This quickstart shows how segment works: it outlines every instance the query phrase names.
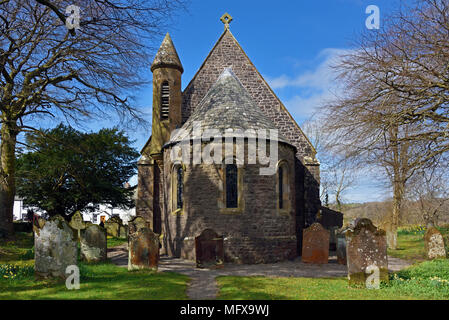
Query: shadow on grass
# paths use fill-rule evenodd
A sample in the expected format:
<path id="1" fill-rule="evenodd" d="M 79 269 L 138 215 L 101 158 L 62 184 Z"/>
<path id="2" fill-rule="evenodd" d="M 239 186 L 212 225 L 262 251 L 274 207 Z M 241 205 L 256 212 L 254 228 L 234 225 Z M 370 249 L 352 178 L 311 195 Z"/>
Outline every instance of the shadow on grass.
<path id="1" fill-rule="evenodd" d="M 126 269 L 118 267 L 109 263 L 97 264 L 86 264 L 80 263 L 80 269 L 81 277 L 79 290 L 68 290 L 65 285 L 65 281 L 45 280 L 36 280 L 32 277 L 23 280 L 13 281 L 0 281 L 0 299 L 92 299 L 96 300 L 117 299 L 161 300 L 172 299 L 179 300 L 186 299 L 186 290 L 189 279 L 185 276 L 173 273 L 160 273 L 148 271 L 136 271 L 128 272 Z"/>

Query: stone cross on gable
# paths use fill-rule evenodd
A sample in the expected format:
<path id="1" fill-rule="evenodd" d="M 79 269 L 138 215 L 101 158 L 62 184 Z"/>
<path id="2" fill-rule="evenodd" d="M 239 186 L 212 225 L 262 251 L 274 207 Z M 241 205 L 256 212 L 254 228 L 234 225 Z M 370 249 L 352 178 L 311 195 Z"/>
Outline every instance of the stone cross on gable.
<path id="1" fill-rule="evenodd" d="M 225 25 L 225 29 L 229 29 L 229 25 L 232 21 L 233 20 L 232 16 L 227 13 L 225 13 L 220 19 L 223 23 Z"/>

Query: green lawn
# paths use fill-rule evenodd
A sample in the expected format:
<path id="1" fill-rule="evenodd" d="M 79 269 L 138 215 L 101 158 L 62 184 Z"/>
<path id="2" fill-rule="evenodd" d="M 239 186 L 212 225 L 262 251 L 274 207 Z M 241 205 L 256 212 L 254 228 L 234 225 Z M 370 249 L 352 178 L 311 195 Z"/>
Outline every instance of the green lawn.
<path id="1" fill-rule="evenodd" d="M 319 279 L 301 278 L 278 278 L 256 277 L 219 277 L 217 280 L 220 291 L 219 299 L 230 300 L 400 300 L 423 299 L 440 299 L 445 300 L 449 299 L 449 260 L 442 260 L 425 262 L 393 275 L 389 284 L 383 284 L 379 290 L 373 290 L 349 287 L 346 278 Z"/>
<path id="2" fill-rule="evenodd" d="M 33 275 L 12 280 L 6 279 L 0 280 L 0 300 L 9 299 L 98 299 L 104 300 L 109 299 L 115 299 L 126 300 L 130 299 L 149 300 L 165 300 L 172 299 L 179 300 L 186 299 L 186 290 L 189 279 L 185 276 L 173 273 L 156 273 L 149 271 L 136 271 L 130 272 L 125 268 L 118 267 L 112 264 L 104 263 L 106 264 L 88 265 L 81 264 L 81 277 L 79 290 L 68 290 L 63 281 L 45 280 L 35 280 Z"/>
<path id="3" fill-rule="evenodd" d="M 153 273 L 149 271 L 128 272 L 126 268 L 121 268 L 109 263 L 99 264 L 80 264 L 81 276 L 81 290 L 67 290 L 64 282 L 52 280 L 34 280 L 34 267 L 33 239 L 32 234 L 18 233 L 15 241 L 0 242 L 0 299 L 174 299 L 186 299 L 186 289 L 189 281 L 188 277 L 173 273 Z M 421 262 L 392 276 L 389 284 L 384 284 L 380 290 L 350 288 L 346 278 L 328 279 L 246 277 L 219 277 L 217 281 L 220 288 L 219 299 L 295 299 L 442 299 L 449 300 L 449 260 L 443 260 Z M 394 256 L 411 260 L 419 261 L 425 258 L 423 239 L 424 230 L 418 229 L 404 229 L 398 233 L 399 248 L 388 253 Z M 108 238 L 108 248 L 125 243 L 127 239 Z M 449 228 L 441 229 L 447 240 Z"/>
<path id="4" fill-rule="evenodd" d="M 34 253 L 33 249 L 34 243 L 33 233 L 15 233 L 15 241 L 10 241 L 0 240 L 0 264 L 27 265 L 34 265 Z"/>
<path id="5" fill-rule="evenodd" d="M 47 280 L 34 280 L 34 255 L 32 251 L 33 243 L 33 234 L 17 233 L 15 242 L 0 242 L 0 300 L 7 299 L 129 299 L 149 299 L 153 300 L 176 299 L 186 299 L 186 290 L 189 278 L 185 276 L 173 273 L 156 273 L 148 271 L 138 271 L 128 272 L 126 268 L 121 268 L 109 263 L 88 265 L 80 264 L 81 279 L 80 284 L 80 290 L 68 290 L 63 281 Z M 124 243 L 123 239 L 108 238 L 108 246 L 119 245 Z"/>
<path id="6" fill-rule="evenodd" d="M 416 262 L 417 261 L 422 261 L 426 260 L 426 256 L 423 238 L 426 230 L 421 227 L 405 227 L 398 230 L 398 246 L 396 250 L 388 249 L 388 254 L 395 257 Z M 438 228 L 442 233 L 445 238 L 446 242 L 446 247 L 448 250 L 449 242 L 449 227 L 444 227 L 442 228 Z"/>
<path id="7" fill-rule="evenodd" d="M 119 238 L 108 236 L 107 239 L 107 247 L 110 248 L 122 245 L 123 244 L 128 243 L 128 240 L 125 238 Z"/>

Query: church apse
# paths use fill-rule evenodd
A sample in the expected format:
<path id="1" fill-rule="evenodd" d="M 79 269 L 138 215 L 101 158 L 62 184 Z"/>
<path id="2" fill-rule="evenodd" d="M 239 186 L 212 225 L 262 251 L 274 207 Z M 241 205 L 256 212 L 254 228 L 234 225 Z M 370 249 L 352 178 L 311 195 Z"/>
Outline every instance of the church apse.
<path id="1" fill-rule="evenodd" d="M 319 199 L 319 163 L 315 157 L 316 151 L 288 111 L 254 66 L 230 31 L 229 24 L 232 19 L 229 15 L 225 21 L 225 30 L 198 71 L 182 93 L 179 85 L 183 69 L 171 39 L 165 38 L 152 66 L 154 87 L 152 136 L 142 151 L 142 157 L 139 163 L 139 181 L 137 213 L 154 222 L 154 228 L 163 234 L 163 254 L 195 260 L 195 238 L 208 228 L 224 237 L 224 253 L 227 261 L 253 263 L 280 261 L 300 255 L 302 229 L 314 222 L 321 203 Z M 202 130 L 215 129 L 224 134 L 228 129 L 276 129 L 279 133 L 279 139 L 275 141 L 267 140 L 267 146 L 275 142 L 278 146 L 279 159 L 288 164 L 288 194 L 288 210 L 279 207 L 279 178 L 275 171 L 272 175 L 260 175 L 261 165 L 245 163 L 237 169 L 234 182 L 232 178 L 233 167 L 227 170 L 223 163 L 205 164 L 180 163 L 173 161 L 170 154 L 174 147 L 187 141 L 192 146 L 194 139 L 174 135 L 176 127 L 192 134 L 194 122 L 201 122 Z M 176 166 L 182 166 L 182 191 L 176 185 L 180 180 L 174 177 Z M 178 198 L 182 192 L 182 206 L 178 207 Z M 226 171 L 229 176 L 233 183 L 226 183 Z M 207 139 L 201 143 L 205 148 L 209 143 Z M 237 190 L 225 190 L 233 184 Z M 247 149 L 249 140 L 244 142 Z"/>

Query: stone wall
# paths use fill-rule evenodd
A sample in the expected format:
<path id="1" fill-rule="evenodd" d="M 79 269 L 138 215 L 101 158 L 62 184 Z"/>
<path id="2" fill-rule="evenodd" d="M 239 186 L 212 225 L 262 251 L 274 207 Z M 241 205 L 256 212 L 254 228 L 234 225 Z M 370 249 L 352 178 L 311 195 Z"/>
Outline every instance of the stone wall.
<path id="1" fill-rule="evenodd" d="M 262 176 L 259 172 L 260 165 L 245 165 L 242 169 L 242 176 L 243 184 L 238 188 L 243 196 L 243 202 L 241 210 L 227 212 L 220 203 L 223 196 L 222 166 L 201 164 L 195 166 L 185 165 L 184 180 L 184 208 L 180 212 L 171 207 L 171 174 L 173 165 L 170 161 L 169 149 L 164 154 L 164 163 L 165 207 L 162 214 L 162 231 L 164 239 L 164 247 L 168 255 L 186 258 L 194 260 L 194 239 L 206 229 L 210 228 L 224 238 L 224 248 L 226 261 L 242 263 L 256 263 L 280 261 L 296 256 L 296 213 L 294 170 L 295 159 L 293 150 L 290 146 L 279 144 L 279 160 L 287 160 L 290 176 L 289 183 L 291 207 L 289 212 L 280 212 L 276 207 L 276 175 L 270 176 Z"/>
<path id="2" fill-rule="evenodd" d="M 230 67 L 246 89 L 265 114 L 272 120 L 280 131 L 297 149 L 298 168 L 302 175 L 297 179 L 297 183 L 302 183 L 302 186 L 298 186 L 298 195 L 301 199 L 302 206 L 298 206 L 298 223 L 302 223 L 307 227 L 313 223 L 320 208 L 319 190 L 320 176 L 319 163 L 313 161 L 315 157 L 315 152 L 303 133 L 282 103 L 262 77 L 229 30 L 226 30 L 206 59 L 198 72 L 183 92 L 183 100 L 182 104 L 183 122 L 187 120 L 196 106 L 206 94 L 215 81 L 225 68 Z"/>

